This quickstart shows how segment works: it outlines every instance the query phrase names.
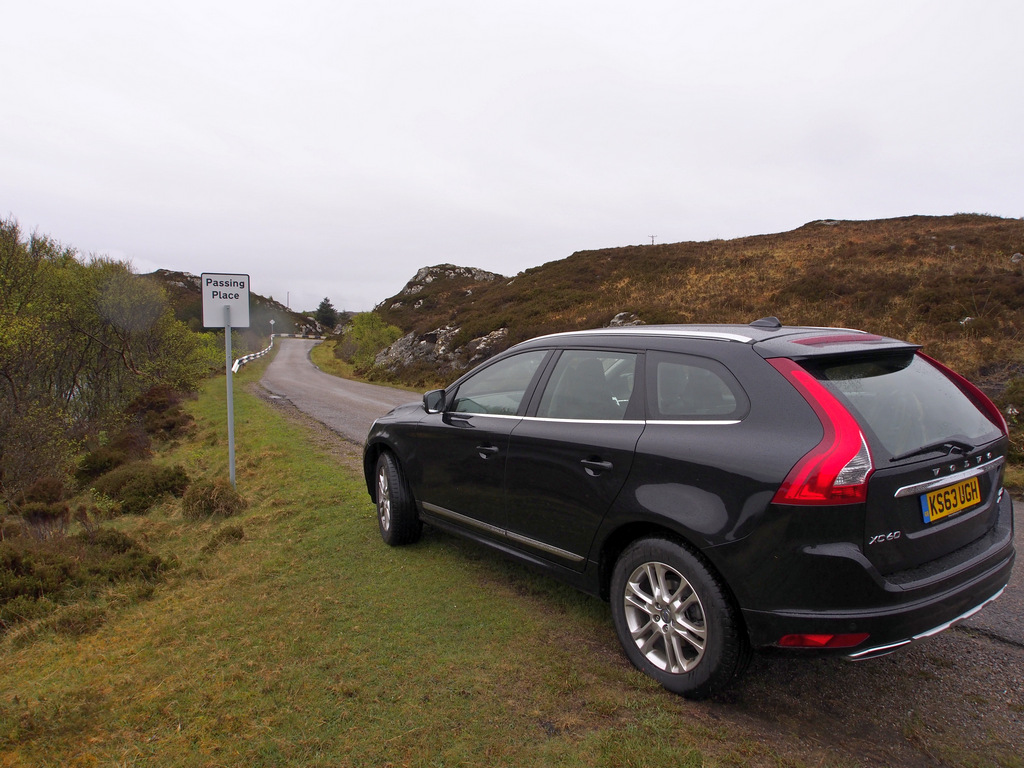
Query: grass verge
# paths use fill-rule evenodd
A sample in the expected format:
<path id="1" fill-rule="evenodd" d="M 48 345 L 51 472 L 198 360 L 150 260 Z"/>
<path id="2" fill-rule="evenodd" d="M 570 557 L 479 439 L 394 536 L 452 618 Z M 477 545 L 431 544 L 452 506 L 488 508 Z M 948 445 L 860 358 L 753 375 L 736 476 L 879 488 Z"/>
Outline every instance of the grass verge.
<path id="1" fill-rule="evenodd" d="M 357 379 L 352 364 L 346 362 L 335 356 L 334 349 L 337 343 L 335 340 L 327 340 L 311 348 L 310 357 L 312 361 L 318 368 L 326 373 L 346 379 Z"/>
<path id="2" fill-rule="evenodd" d="M 150 593 L 103 601 L 95 629 L 70 635 L 43 628 L 17 642 L 0 640 L 0 765 L 243 766 L 666 765 L 795 765 L 750 733 L 724 729 L 710 710 L 669 695 L 631 668 L 619 651 L 604 604 L 442 535 L 428 533 L 420 544 L 396 551 L 381 544 L 362 479 L 311 442 L 307 431 L 246 390 L 266 364 L 254 364 L 236 377 L 235 411 L 238 488 L 248 505 L 227 522 L 218 517 L 192 520 L 182 514 L 181 499 L 168 499 L 144 516 L 120 518 L 116 524 L 180 566 Z M 198 425 L 194 439 L 166 450 L 166 461 L 184 466 L 192 478 L 227 476 L 226 413 L 223 379 L 216 379 L 189 405 Z"/>

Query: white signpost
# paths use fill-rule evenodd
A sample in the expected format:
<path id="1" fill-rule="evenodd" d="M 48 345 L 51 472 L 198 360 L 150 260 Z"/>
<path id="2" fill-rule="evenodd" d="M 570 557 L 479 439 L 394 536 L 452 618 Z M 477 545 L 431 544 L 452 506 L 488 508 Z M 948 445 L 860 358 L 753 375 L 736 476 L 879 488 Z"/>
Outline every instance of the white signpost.
<path id="1" fill-rule="evenodd" d="M 201 278 L 201 285 L 203 308 L 203 326 L 209 328 L 224 328 L 225 339 L 227 393 L 229 460 L 229 475 L 232 486 L 236 486 L 235 465 L 232 369 L 231 332 L 232 327 L 245 328 L 249 327 L 249 293 L 250 279 L 248 274 L 236 274 L 202 273 Z"/>

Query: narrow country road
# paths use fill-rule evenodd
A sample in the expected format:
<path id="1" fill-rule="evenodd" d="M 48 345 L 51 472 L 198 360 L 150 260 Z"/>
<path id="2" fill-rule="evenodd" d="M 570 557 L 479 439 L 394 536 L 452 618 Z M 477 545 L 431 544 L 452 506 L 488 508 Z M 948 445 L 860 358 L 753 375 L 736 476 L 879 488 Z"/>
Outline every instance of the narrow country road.
<path id="1" fill-rule="evenodd" d="M 279 338 L 280 347 L 261 380 L 262 386 L 274 396 L 285 398 L 301 411 L 356 444 L 362 445 L 374 420 L 398 405 L 418 400 L 419 396 L 412 392 L 347 380 L 321 372 L 310 360 L 309 351 L 319 342 L 311 339 Z"/>

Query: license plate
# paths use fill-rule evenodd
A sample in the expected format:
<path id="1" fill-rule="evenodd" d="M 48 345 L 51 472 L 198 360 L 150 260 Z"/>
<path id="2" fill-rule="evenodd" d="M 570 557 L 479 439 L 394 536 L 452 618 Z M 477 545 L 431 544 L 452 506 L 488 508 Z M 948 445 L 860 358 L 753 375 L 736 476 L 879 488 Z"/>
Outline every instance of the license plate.
<path id="1" fill-rule="evenodd" d="M 965 510 L 975 506 L 981 502 L 979 481 L 977 477 L 973 477 L 947 487 L 922 495 L 920 499 L 924 522 L 930 523 L 948 516 Z"/>

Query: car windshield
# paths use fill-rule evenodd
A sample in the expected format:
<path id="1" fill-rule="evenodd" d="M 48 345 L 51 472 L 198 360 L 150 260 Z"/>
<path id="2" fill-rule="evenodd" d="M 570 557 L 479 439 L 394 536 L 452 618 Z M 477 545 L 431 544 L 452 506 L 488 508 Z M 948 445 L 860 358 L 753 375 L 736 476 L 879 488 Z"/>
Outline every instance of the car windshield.
<path id="1" fill-rule="evenodd" d="M 942 372 L 916 354 L 908 353 L 864 359 L 803 363 L 829 390 L 841 395 L 866 426 L 873 431 L 886 455 L 878 458 L 884 461 L 932 452 L 926 448 L 932 447 L 936 452 L 948 452 L 951 444 L 965 451 L 998 438 L 1001 433 L 976 405 Z"/>

